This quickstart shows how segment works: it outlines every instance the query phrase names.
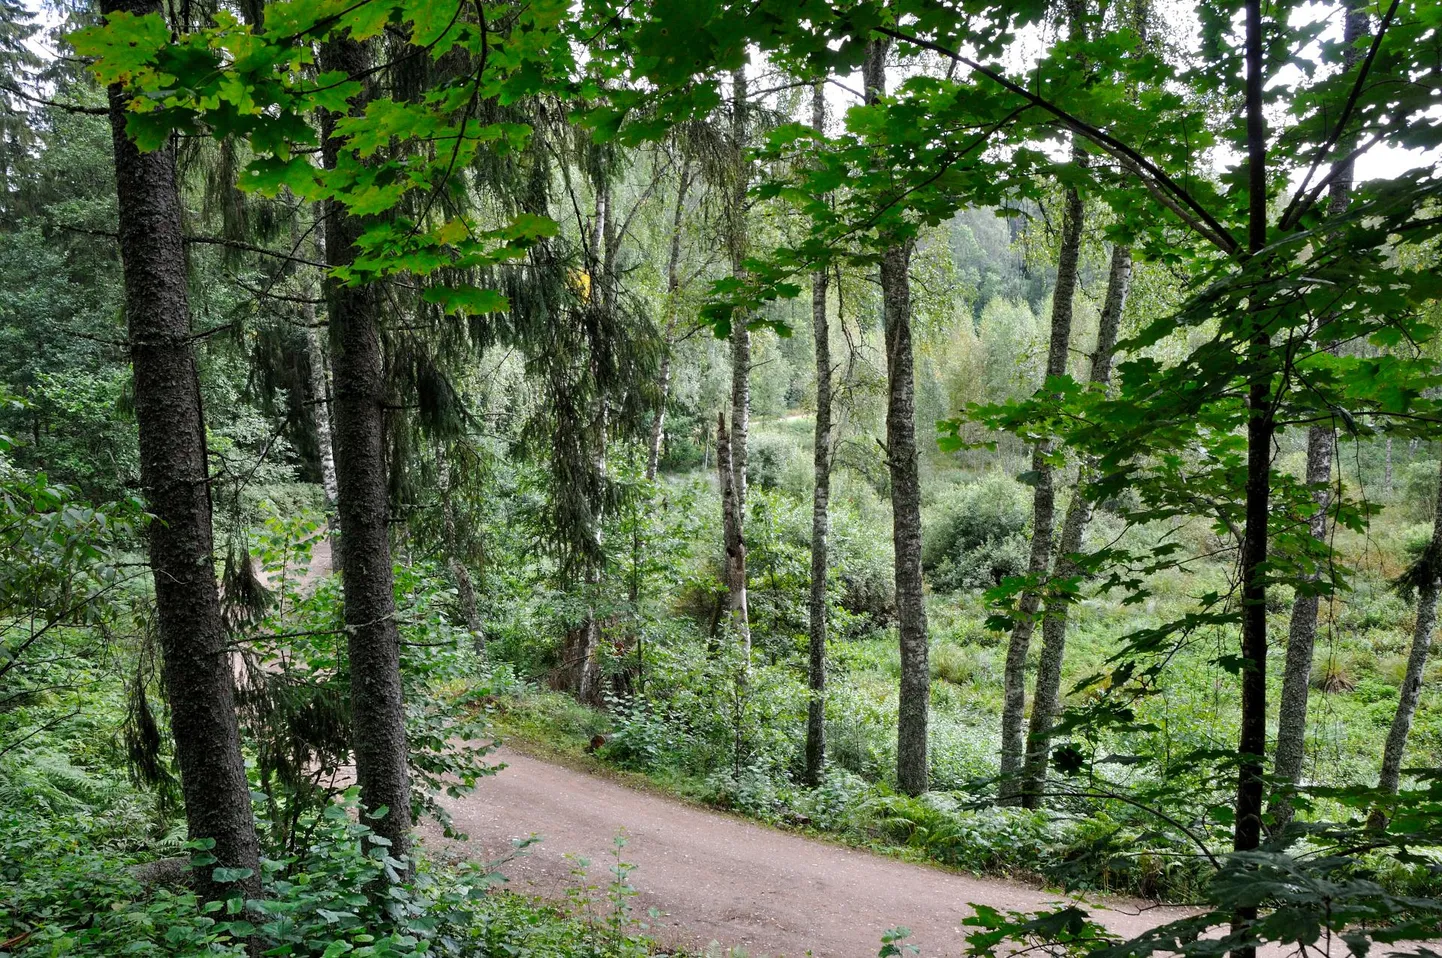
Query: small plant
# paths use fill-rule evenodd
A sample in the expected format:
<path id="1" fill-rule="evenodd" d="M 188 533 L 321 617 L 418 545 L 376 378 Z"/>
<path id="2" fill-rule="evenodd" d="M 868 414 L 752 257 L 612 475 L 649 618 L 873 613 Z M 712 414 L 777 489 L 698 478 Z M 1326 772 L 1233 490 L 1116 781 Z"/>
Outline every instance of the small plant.
<path id="1" fill-rule="evenodd" d="M 572 862 L 571 874 L 578 880 L 565 891 L 573 912 L 585 923 L 593 954 L 623 958 L 650 954 L 650 942 L 641 934 L 647 926 L 633 916 L 632 902 L 638 893 L 629 880 L 636 866 L 624 860 L 623 853 L 627 840 L 623 828 L 613 838 L 613 861 L 608 867 L 611 878 L 603 887 L 587 881 L 591 863 L 587 859 L 569 854 L 565 857 Z"/>
<path id="2" fill-rule="evenodd" d="M 878 953 L 878 958 L 899 958 L 904 954 L 915 955 L 921 953 L 918 947 L 905 941 L 911 934 L 911 930 L 904 926 L 898 926 L 884 932 L 881 939 L 882 946 Z"/>

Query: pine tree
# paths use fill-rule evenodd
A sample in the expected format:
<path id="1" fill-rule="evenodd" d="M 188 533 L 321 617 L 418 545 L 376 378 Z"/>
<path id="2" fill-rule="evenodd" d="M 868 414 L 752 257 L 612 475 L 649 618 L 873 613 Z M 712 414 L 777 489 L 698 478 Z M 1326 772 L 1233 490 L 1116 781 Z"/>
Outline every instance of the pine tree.
<path id="1" fill-rule="evenodd" d="M 119 214 L 119 240 L 125 280 L 125 310 L 134 380 L 135 414 L 139 428 L 142 482 L 148 509 L 155 517 L 149 528 L 160 646 L 190 839 L 210 841 L 215 868 L 240 869 L 247 875 L 237 885 L 213 880 L 214 869 L 201 867 L 194 876 L 198 891 L 208 899 L 258 895 L 260 877 L 257 841 L 234 704 L 231 663 L 215 573 L 207 446 L 198 376 L 193 352 L 182 216 L 174 150 L 169 146 L 142 153 L 127 135 L 128 99 L 118 86 L 109 90 Z M 107 0 L 102 12 L 144 15 L 161 11 L 156 0 Z"/>
<path id="2" fill-rule="evenodd" d="M 343 533 L 339 541 L 350 676 L 352 736 L 362 803 L 374 814 L 384 807 L 384 815 L 370 823 L 376 834 L 389 842 L 389 855 L 403 862 L 409 856 L 411 801 L 390 539 L 386 437 L 387 386 L 378 289 L 369 284 L 347 285 L 330 278 L 326 290 L 334 383 L 334 446 L 337 474 L 337 508 Z M 364 223 L 335 200 L 327 203 L 326 262 L 332 270 L 354 263 Z M 332 38 L 321 46 L 321 68 L 356 77 L 367 77 L 372 58 L 364 43 L 348 38 Z M 328 112 L 322 117 L 323 159 L 329 169 L 338 163 L 342 146 L 335 127 L 343 115 Z M 366 95 L 353 99 L 351 115 L 363 115 Z"/>

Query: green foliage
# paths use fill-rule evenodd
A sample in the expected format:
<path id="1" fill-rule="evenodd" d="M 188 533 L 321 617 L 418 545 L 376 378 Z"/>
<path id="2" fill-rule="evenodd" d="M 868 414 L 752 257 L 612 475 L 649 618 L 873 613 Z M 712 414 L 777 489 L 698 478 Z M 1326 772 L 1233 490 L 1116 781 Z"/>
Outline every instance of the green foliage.
<path id="1" fill-rule="evenodd" d="M 269 818 L 277 846 L 290 849 L 304 832 L 303 820 L 336 798 L 338 774 L 350 761 L 349 672 L 337 579 L 314 575 L 312 549 L 323 542 L 324 526 L 305 511 L 283 516 L 269 502 L 262 505 L 269 518 L 252 536 L 256 562 L 274 588 L 255 619 L 235 612 L 245 644 L 245 680 L 239 696 L 245 728 L 257 753 L 256 774 L 269 802 Z M 493 745 L 485 706 L 492 691 L 475 680 L 475 653 L 469 633 L 451 619 L 449 589 L 439 568 L 418 564 L 397 566 L 396 597 L 401 629 L 408 743 L 413 791 L 413 812 L 437 818 L 450 834 L 450 818 L 439 798 L 466 795 L 481 777 L 495 772 L 483 759 Z"/>
<path id="2" fill-rule="evenodd" d="M 768 821 L 822 827 L 975 870 L 1032 873 L 1065 886 L 1205 901 L 1210 911 L 1135 943 L 1115 944 L 1074 909 L 1035 918 L 978 910 L 975 954 L 998 954 L 1012 942 L 1060 953 L 1220 952 L 1255 934 L 1309 944 L 1325 931 L 1416 937 L 1435 930 L 1436 789 L 1430 778 L 1398 799 L 1364 793 L 1392 710 L 1411 610 L 1385 586 L 1406 567 L 1405 531 L 1374 509 L 1383 447 L 1431 439 L 1437 422 L 1435 168 L 1351 182 L 1347 202 L 1323 214 L 1325 188 L 1358 137 L 1401 156 L 1435 148 L 1440 35 L 1433 5 L 1402 2 L 1370 26 L 1365 82 L 1320 20 L 1268 7 L 1258 112 L 1277 129 L 1261 140 L 1234 110 L 1249 94 L 1237 11 L 1198 4 L 1198 45 L 1157 43 L 1160 24 L 1084 4 L 1064 37 L 1045 3 L 872 2 L 426 4 L 420 0 L 280 0 L 245 22 L 223 9 L 199 25 L 118 14 L 71 35 L 97 80 L 130 94 L 129 132 L 145 150 L 180 141 L 187 174 L 207 180 L 198 229 L 221 207 L 226 252 L 191 242 L 197 351 L 231 626 L 245 659 L 244 733 L 265 803 L 271 899 L 242 911 L 205 912 L 184 891 L 143 890 L 124 875 L 117 821 L 173 844 L 165 801 L 120 787 L 118 739 L 151 784 L 173 781 L 143 573 L 138 510 L 124 501 L 137 473 L 113 254 L 97 239 L 113 222 L 103 120 L 47 109 L 29 124 L 1 90 L 0 228 L 0 380 L 25 402 L 2 401 L 0 464 L 0 797 L 48 824 L 29 835 L 11 821 L 21 949 L 233 950 L 252 931 L 298 953 L 408 954 L 433 949 L 635 954 L 619 846 L 611 885 L 582 904 L 586 935 L 460 878 L 423 875 L 382 907 L 361 892 L 392 864 L 334 799 L 330 775 L 347 762 L 349 673 L 336 581 L 305 571 L 321 535 L 318 495 L 293 484 L 318 472 L 325 357 L 296 359 L 293 325 L 320 322 L 301 236 L 311 203 L 364 221 L 355 261 L 324 279 L 384 288 L 391 510 L 416 807 L 433 813 L 483 775 L 491 707 L 512 727 L 578 745 L 606 732 L 600 758 Z M 787 331 L 809 274 L 832 277 L 841 411 L 830 580 L 829 775 L 817 790 L 797 786 L 804 716 L 810 517 L 807 344 L 758 337 L 752 364 L 756 414 L 747 536 L 753 645 L 743 656 L 721 616 L 714 478 L 642 480 L 637 440 L 657 407 L 655 305 L 665 301 L 675 369 L 669 467 L 710 466 L 710 425 L 727 395 L 725 346 L 691 336 L 694 315 L 723 335 L 737 322 Z M 1087 464 L 1077 490 L 1109 513 L 1079 576 L 1054 591 L 1072 603 L 1065 714 L 1043 813 L 969 807 L 993 774 L 1000 651 L 972 592 L 1003 602 L 1026 588 L 1027 488 L 1007 478 L 1036 443 L 1062 468 Z M 924 551 L 934 632 L 930 772 L 940 794 L 918 800 L 888 795 L 897 708 L 890 544 L 878 382 L 887 328 L 870 285 L 880 249 L 913 241 L 920 410 L 943 418 L 940 454 L 924 456 L 930 497 Z M 1250 608 L 1279 635 L 1294 594 L 1324 598 L 1300 845 L 1227 858 L 1239 772 L 1236 625 Z M 1065 186 L 1080 191 L 1091 229 L 1079 311 L 1095 298 L 1104 240 L 1136 251 L 1141 287 L 1110 389 L 1080 386 L 1081 339 L 1070 375 L 1039 382 L 1055 200 Z M 849 110 L 823 133 L 789 122 L 793 94 L 757 95 L 769 132 L 753 156 L 725 135 L 724 75 L 759 52 L 801 83 L 853 73 L 871 42 L 886 37 L 904 78 L 891 95 Z M 1314 498 L 1297 469 L 1298 426 L 1325 421 L 1346 432 L 1326 542 L 1309 534 Z M 596 626 L 608 711 L 594 712 L 554 694 L 577 623 Z M 1398 468 L 1397 512 L 1426 521 L 1435 501 L 1435 461 Z M 668 228 L 651 199 L 681 156 L 705 188 Z M 317 71 L 315 49 L 356 41 L 389 58 L 363 77 Z M 1267 546 L 1260 602 L 1237 602 L 1233 552 L 1242 537 Z M 27 21 L 0 0 L 0 58 L 28 83 Z M 667 239 L 685 237 L 688 280 L 714 281 L 705 305 L 660 277 Z M 1435 767 L 1442 725 L 1430 700 L 1420 709 L 1409 755 Z M 733 270 L 708 261 L 744 206 L 752 244 Z M 476 571 L 484 629 L 458 626 L 460 568 Z M 1264 921 L 1219 941 L 1202 934 L 1255 905 Z M 298 223 L 290 253 L 269 249 L 265 219 Z M 61 77 L 55 96 L 99 104 L 96 85 Z M 317 165 L 315 115 L 327 116 L 334 149 Z M 208 172 L 189 168 L 211 139 L 225 158 Z M 1374 807 L 1392 820 L 1378 836 L 1357 826 Z M 45 876 L 24 864 L 50 855 L 66 862 Z M 1266 481 L 1264 519 L 1243 507 Z M 249 209 L 255 236 L 229 220 Z"/>
<path id="3" fill-rule="evenodd" d="M 1406 517 L 1416 522 L 1429 523 L 1433 520 L 1437 502 L 1438 464 L 1435 460 L 1424 460 L 1408 463 L 1399 470 L 1397 497 L 1394 507 L 1405 513 Z"/>
<path id="4" fill-rule="evenodd" d="M 651 953 L 652 947 L 624 909 L 599 926 L 585 901 L 562 911 L 505 893 L 492 866 L 424 866 L 409 883 L 389 886 L 386 897 L 370 893 L 392 865 L 368 827 L 357 819 L 354 790 L 342 801 L 304 819 L 305 844 L 284 858 L 264 859 L 264 898 L 203 905 L 183 885 L 184 858 L 166 879 L 148 865 L 131 865 L 144 857 L 117 847 L 96 819 L 94 828 L 77 819 L 22 818 L 8 811 L 0 823 L 0 845 L 8 852 L 0 869 L 5 881 L 0 927 L 7 955 L 23 958 L 54 954 L 113 955 L 245 954 L 248 939 L 274 954 L 322 956 L 399 956 L 425 954 L 474 954 L 478 948 L 523 948 L 527 954 L 550 956 L 631 956 Z M 192 864 L 209 859 L 201 842 L 188 846 Z M 108 799 L 95 801 L 94 811 L 115 807 Z"/>
<path id="5" fill-rule="evenodd" d="M 984 590 L 1000 585 L 1004 578 L 1023 574 L 1026 569 L 1029 544 L 1024 532 L 1029 521 L 1027 496 L 1022 485 L 993 472 L 978 482 L 954 486 L 948 489 L 929 507 L 922 554 L 924 567 L 936 588 L 947 590 Z"/>

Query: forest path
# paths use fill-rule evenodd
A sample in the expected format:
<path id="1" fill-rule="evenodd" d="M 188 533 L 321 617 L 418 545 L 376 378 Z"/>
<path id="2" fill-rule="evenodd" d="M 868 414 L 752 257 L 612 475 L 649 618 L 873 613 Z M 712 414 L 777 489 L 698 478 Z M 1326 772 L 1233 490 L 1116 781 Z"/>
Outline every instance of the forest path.
<path id="1" fill-rule="evenodd" d="M 613 840 L 620 828 L 627 834 L 622 859 L 637 866 L 628 879 L 638 893 L 632 913 L 643 918 L 651 907 L 662 913 L 647 932 L 666 945 L 703 949 L 713 942 L 755 955 L 832 958 L 874 958 L 885 930 L 905 925 L 925 958 L 965 954 L 959 920 L 970 912 L 968 901 L 1003 909 L 1037 910 L 1065 897 L 1006 880 L 972 878 L 783 832 L 504 749 L 498 757 L 508 766 L 466 798 L 447 801 L 458 829 L 470 835 L 471 843 L 450 848 L 478 861 L 498 860 L 512 851 L 511 841 L 536 833 L 544 839 L 501 869 L 513 891 L 560 899 L 576 881 L 567 852 L 591 860 L 589 883 L 605 887 L 615 860 Z M 1182 909 L 1111 900 L 1111 908 L 1092 907 L 1093 913 L 1111 930 L 1129 936 L 1187 913 Z M 426 837 L 433 846 L 445 842 L 433 828 Z"/>

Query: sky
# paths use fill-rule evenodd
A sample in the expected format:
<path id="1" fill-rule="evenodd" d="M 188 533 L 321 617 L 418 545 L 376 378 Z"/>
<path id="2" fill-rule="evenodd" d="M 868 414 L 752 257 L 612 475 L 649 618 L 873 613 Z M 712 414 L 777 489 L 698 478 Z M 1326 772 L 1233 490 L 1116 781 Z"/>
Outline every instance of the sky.
<path id="1" fill-rule="evenodd" d="M 1430 150 L 1405 150 L 1378 145 L 1359 158 L 1355 168 L 1356 180 L 1392 178 L 1408 170 L 1437 163 L 1442 157 L 1442 148 Z M 1185 0 L 1157 0 L 1161 18 L 1170 28 L 1170 40 L 1195 51 L 1200 42 L 1200 25 L 1195 15 L 1194 4 Z M 1323 20 L 1328 24 L 1322 35 L 1327 41 L 1341 38 L 1343 6 L 1330 2 L 1310 2 L 1293 11 L 1292 24 L 1299 26 Z M 1021 70 L 1045 53 L 1051 39 L 1034 27 L 1021 31 L 1005 65 L 1013 71 Z M 61 20 L 54 7 L 39 0 L 21 0 L 22 4 L 44 27 L 29 43 L 41 57 L 53 57 L 55 53 L 42 36 Z M 861 85 L 859 76 L 851 76 L 828 88 L 828 104 L 832 122 L 858 101 L 851 91 L 858 91 Z M 1302 77 L 1301 68 L 1288 64 L 1273 78 L 1272 85 L 1295 85 Z M 1241 158 L 1220 152 L 1212 158 L 1219 170 L 1236 166 Z M 1315 61 L 1321 52 L 1315 45 L 1301 54 Z M 1431 123 L 1442 122 L 1442 107 L 1428 117 Z M 892 84 L 899 82 L 902 72 L 893 70 Z"/>
<path id="2" fill-rule="evenodd" d="M 1442 158 L 1442 148 L 1430 150 L 1404 150 L 1379 144 L 1360 157 L 1355 164 L 1354 176 L 1357 181 L 1393 178 L 1409 170 L 1434 164 Z M 1196 15 L 1195 3 L 1184 0 L 1157 0 L 1158 19 L 1167 25 L 1168 40 L 1184 50 L 1195 52 L 1201 44 L 1201 25 Z M 1053 38 L 1033 25 L 1019 31 L 1004 63 L 1012 75 L 1023 74 L 1047 52 Z M 1326 24 L 1319 40 L 1333 42 L 1341 39 L 1344 8 L 1339 3 L 1311 2 L 1302 5 L 1293 11 L 1290 23 L 1300 28 L 1323 20 Z M 834 85 L 829 94 L 829 105 L 832 116 L 838 116 L 859 100 L 847 90 Z M 1302 69 L 1294 64 L 1286 64 L 1276 75 L 1268 86 L 1296 86 L 1303 78 Z M 1219 147 L 1211 158 L 1215 169 L 1220 171 L 1238 166 L 1243 158 Z M 888 82 L 893 88 L 915 68 L 892 67 Z M 1321 54 L 1320 46 L 1315 42 L 1300 52 L 1300 58 L 1317 62 Z M 843 85 L 851 91 L 859 90 L 861 85 L 859 74 L 844 79 Z M 1059 142 L 1053 145 L 1053 152 L 1060 160 L 1067 148 Z M 1432 123 L 1442 122 L 1442 107 L 1429 116 Z M 1303 173 L 1297 170 L 1292 186 L 1298 186 Z M 1271 117 L 1274 127 L 1284 119 L 1281 115 Z"/>

